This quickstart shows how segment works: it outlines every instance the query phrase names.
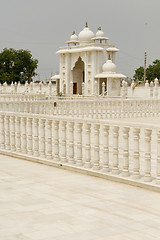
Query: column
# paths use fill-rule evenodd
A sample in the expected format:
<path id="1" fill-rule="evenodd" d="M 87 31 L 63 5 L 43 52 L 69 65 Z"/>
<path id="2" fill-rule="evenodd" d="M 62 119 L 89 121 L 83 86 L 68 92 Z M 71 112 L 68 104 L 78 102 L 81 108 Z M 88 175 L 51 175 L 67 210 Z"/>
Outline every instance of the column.
<path id="1" fill-rule="evenodd" d="M 145 171 L 144 181 L 146 182 L 150 182 L 151 180 L 151 136 L 152 130 L 148 129 L 145 129 L 145 167 L 144 171 Z"/>
<path id="2" fill-rule="evenodd" d="M 90 168 L 91 166 L 91 144 L 90 140 L 91 142 L 90 138 L 91 124 L 88 124 L 88 122 L 85 126 L 85 162 L 84 167 L 86 168 Z"/>
<path id="3" fill-rule="evenodd" d="M 63 121 L 61 123 L 61 152 L 60 150 L 61 156 L 61 162 L 65 163 L 66 161 L 67 163 L 66 154 L 66 123 L 67 122 Z"/>
<path id="4" fill-rule="evenodd" d="M 160 131 L 158 131 L 157 134 L 157 174 L 156 183 L 159 184 L 160 184 Z"/>
<path id="5" fill-rule="evenodd" d="M 27 146 L 26 135 L 26 117 L 21 117 L 21 149 L 22 153 L 26 154 L 27 150 Z"/>
<path id="6" fill-rule="evenodd" d="M 108 172 L 109 170 L 109 127 L 108 125 L 104 125 L 103 130 L 103 170 L 104 172 Z"/>
<path id="7" fill-rule="evenodd" d="M 82 123 L 77 123 L 77 132 L 76 130 L 77 134 L 76 132 L 77 138 L 77 150 L 76 152 L 77 156 L 77 160 L 76 162 L 77 166 L 81 166 L 83 165 L 82 158 Z"/>
<path id="8" fill-rule="evenodd" d="M 46 155 L 47 159 L 51 160 L 52 158 L 52 122 L 51 120 L 47 120 L 46 123 Z"/>
<path id="9" fill-rule="evenodd" d="M 0 115 L 0 145 L 1 149 L 4 149 L 5 147 L 5 133 L 4 128 L 5 130 L 4 121 L 4 115 Z"/>
<path id="10" fill-rule="evenodd" d="M 129 176 L 129 140 L 128 142 L 129 134 L 129 128 L 127 127 L 123 127 L 123 166 L 122 175 L 125 177 Z"/>
<path id="11" fill-rule="evenodd" d="M 118 143 L 119 131 L 119 127 L 115 126 L 113 128 L 113 163 L 112 174 L 118 174 L 119 172 L 119 167 L 118 169 L 119 164 L 118 157 Z"/>
<path id="12" fill-rule="evenodd" d="M 38 125 L 39 119 L 34 118 L 33 121 L 33 152 L 34 156 L 39 156 L 39 142 L 38 139 L 39 141 L 38 136 Z"/>
<path id="13" fill-rule="evenodd" d="M 99 152 L 99 131 L 100 127 L 99 124 L 95 124 L 94 127 L 94 159 L 93 168 L 94 170 L 98 170 L 100 169 L 100 165 L 99 163 L 100 159 Z"/>
<path id="14" fill-rule="evenodd" d="M 133 131 L 134 139 L 134 143 L 133 148 L 134 146 L 133 152 L 134 150 L 133 157 L 133 177 L 134 179 L 138 179 L 140 176 L 140 167 L 139 152 L 139 143 L 140 135 L 139 137 L 140 131 L 140 129 L 136 128 L 135 127 Z"/>
<path id="15" fill-rule="evenodd" d="M 8 150 L 10 149 L 10 117 L 9 116 L 5 116 L 5 149 Z"/>
<path id="16" fill-rule="evenodd" d="M 45 158 L 45 119 L 40 119 L 39 122 L 39 142 L 40 156 L 41 158 Z"/>
<path id="17" fill-rule="evenodd" d="M 31 155 L 33 154 L 33 146 L 32 131 L 32 118 L 28 117 L 30 118 L 27 118 L 27 152 L 30 156 Z"/>
<path id="18" fill-rule="evenodd" d="M 11 147 L 11 150 L 14 151 L 16 150 L 15 145 L 15 116 L 11 116 L 10 119 L 10 132 L 11 136 L 10 139 L 11 145 L 10 143 Z"/>
<path id="19" fill-rule="evenodd" d="M 68 160 L 69 163 L 74 164 L 74 122 L 69 122 L 68 127 L 69 125 L 69 133 L 68 131 L 69 135 L 69 142 L 68 155 L 69 159 Z"/>
<path id="20" fill-rule="evenodd" d="M 21 131 L 20 117 L 16 117 L 16 122 L 15 120 L 16 126 L 15 125 L 16 133 L 16 150 L 17 152 L 21 152 L 21 136 L 20 131 L 21 133 L 20 129 Z"/>
<path id="21" fill-rule="evenodd" d="M 53 144 L 54 159 L 55 161 L 59 161 L 59 121 L 54 121 L 53 126 L 54 124 L 54 137 L 53 141 L 54 145 Z"/>

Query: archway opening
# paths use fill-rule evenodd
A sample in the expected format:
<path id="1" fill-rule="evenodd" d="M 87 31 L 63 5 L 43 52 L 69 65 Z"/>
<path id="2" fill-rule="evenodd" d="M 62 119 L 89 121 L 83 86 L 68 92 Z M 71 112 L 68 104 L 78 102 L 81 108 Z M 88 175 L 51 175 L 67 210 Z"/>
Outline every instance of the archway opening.
<path id="1" fill-rule="evenodd" d="M 82 83 L 85 82 L 85 76 L 84 67 L 84 63 L 81 58 L 82 57 L 79 57 L 73 69 L 73 94 L 80 94 L 81 96 L 82 92 Z"/>

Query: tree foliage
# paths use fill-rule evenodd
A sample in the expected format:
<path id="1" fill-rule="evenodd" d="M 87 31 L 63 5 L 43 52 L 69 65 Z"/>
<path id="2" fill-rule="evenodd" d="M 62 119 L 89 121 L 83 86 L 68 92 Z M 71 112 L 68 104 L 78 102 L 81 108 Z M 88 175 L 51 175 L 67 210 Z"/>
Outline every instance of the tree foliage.
<path id="1" fill-rule="evenodd" d="M 35 71 L 38 65 L 38 61 L 37 59 L 33 59 L 32 56 L 31 52 L 28 50 L 22 50 L 24 49 L 16 50 L 11 48 L 9 49 L 5 48 L 0 54 L 0 82 L 3 83 L 6 81 L 9 85 L 12 82 L 16 82 L 21 81 L 19 82 L 23 83 L 26 81 L 30 82 L 32 79 L 32 77 L 36 75 Z"/>
<path id="2" fill-rule="evenodd" d="M 150 81 L 149 82 L 155 79 L 156 78 L 160 79 L 160 60 L 156 59 L 155 61 L 146 68 L 146 79 Z M 141 66 L 135 70 L 135 73 L 133 77 L 135 81 L 143 81 L 144 79 L 144 68 Z"/>

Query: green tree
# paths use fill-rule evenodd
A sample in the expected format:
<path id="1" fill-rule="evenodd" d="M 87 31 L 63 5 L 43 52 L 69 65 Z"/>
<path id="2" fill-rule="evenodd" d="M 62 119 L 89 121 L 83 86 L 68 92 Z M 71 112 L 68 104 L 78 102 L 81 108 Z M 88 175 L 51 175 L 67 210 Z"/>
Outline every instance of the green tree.
<path id="1" fill-rule="evenodd" d="M 21 49 L 22 50 L 16 50 L 11 48 L 9 49 L 5 48 L 0 54 L 0 82 L 3 83 L 6 81 L 9 85 L 12 82 L 16 82 L 21 81 L 19 82 L 23 83 L 27 80 L 29 83 L 32 79 L 32 77 L 36 75 L 35 70 L 36 70 L 38 65 L 38 61 L 37 59 L 33 59 L 32 56 L 31 52 L 29 50 L 25 50 Z"/>
<path id="2" fill-rule="evenodd" d="M 141 66 L 135 70 L 135 73 L 133 77 L 135 81 L 143 81 L 144 77 L 144 68 Z"/>

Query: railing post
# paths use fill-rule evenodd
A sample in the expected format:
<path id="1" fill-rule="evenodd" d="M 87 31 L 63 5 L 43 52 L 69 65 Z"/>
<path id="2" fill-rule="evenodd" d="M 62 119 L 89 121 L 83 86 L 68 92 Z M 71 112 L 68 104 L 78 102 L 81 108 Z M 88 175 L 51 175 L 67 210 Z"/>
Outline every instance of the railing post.
<path id="1" fill-rule="evenodd" d="M 122 175 L 125 177 L 129 176 L 129 144 L 128 140 L 129 136 L 129 130 L 131 130 L 127 127 L 123 127 L 123 145 L 124 143 L 123 152 L 123 166 Z"/>
<path id="2" fill-rule="evenodd" d="M 90 140 L 90 136 L 91 124 L 88 124 L 88 122 L 85 126 L 85 162 L 84 167 L 86 168 L 90 168 L 91 166 L 91 149 Z"/>
<path id="3" fill-rule="evenodd" d="M 5 130 L 4 121 L 4 115 L 0 115 L 0 137 L 1 141 L 0 144 L 1 149 L 4 149 L 5 147 L 5 133 L 4 128 Z"/>
<path id="4" fill-rule="evenodd" d="M 9 125 L 10 121 L 10 117 L 9 116 L 5 116 L 5 148 L 6 150 L 10 150 L 10 123 Z"/>
<path id="5" fill-rule="evenodd" d="M 30 155 L 34 154 L 33 153 L 33 147 L 32 132 L 32 118 L 28 117 L 27 120 L 27 153 Z"/>
<path id="6" fill-rule="evenodd" d="M 54 159 L 55 161 L 59 161 L 59 121 L 54 121 L 53 125 L 54 123 L 54 137 L 53 141 L 54 145 Z"/>
<path id="7" fill-rule="evenodd" d="M 41 158 L 45 158 L 45 119 L 40 119 L 39 122 L 39 142 L 40 156 Z"/>
<path id="8" fill-rule="evenodd" d="M 82 158 L 82 123 L 77 123 L 77 159 L 76 164 L 77 166 L 81 166 L 83 165 Z"/>
<path id="9" fill-rule="evenodd" d="M 10 136 L 11 146 L 11 150 L 14 151 L 16 150 L 15 145 L 15 116 L 11 116 L 10 119 L 10 130 L 11 138 Z"/>
<path id="10" fill-rule="evenodd" d="M 112 174 L 117 174 L 119 173 L 119 169 L 118 164 L 119 166 L 118 155 L 118 143 L 119 131 L 119 127 L 115 126 L 113 128 L 113 165 Z"/>
<path id="11" fill-rule="evenodd" d="M 26 140 L 26 117 L 21 117 L 21 149 L 22 153 L 26 154 L 27 151 L 26 150 L 27 141 Z"/>
<path id="12" fill-rule="evenodd" d="M 159 184 L 160 184 L 160 131 L 158 131 L 157 134 L 157 174 L 156 183 Z"/>
<path id="13" fill-rule="evenodd" d="M 151 136 L 152 130 L 148 129 L 145 129 L 145 172 L 144 181 L 146 182 L 150 182 L 151 180 Z"/>
<path id="14" fill-rule="evenodd" d="M 21 133 L 20 135 L 21 123 L 20 125 L 21 121 L 19 116 L 18 118 L 16 115 L 16 127 L 15 125 L 16 133 L 16 150 L 17 152 L 21 152 Z"/>
<path id="15" fill-rule="evenodd" d="M 103 130 L 103 172 L 108 172 L 109 170 L 109 127 L 108 125 L 104 125 Z"/>
<path id="16" fill-rule="evenodd" d="M 74 164 L 74 122 L 69 122 L 69 147 L 68 151 L 69 149 L 68 154 L 68 158 L 69 156 L 68 162 L 72 164 Z"/>
<path id="17" fill-rule="evenodd" d="M 37 118 L 33 118 L 33 155 L 35 156 L 39 156 L 39 143 L 38 138 L 39 140 L 38 135 L 38 119 Z"/>
<path id="18" fill-rule="evenodd" d="M 63 162 L 63 163 L 67 162 L 66 155 L 66 121 L 62 121 L 61 124 L 61 138 L 62 136 L 61 143 L 61 152 L 60 150 L 61 154 L 61 162 Z"/>
<path id="19" fill-rule="evenodd" d="M 99 124 L 95 124 L 94 127 L 94 159 L 93 168 L 94 170 L 98 170 L 100 169 L 99 158 L 100 160 L 99 151 L 99 131 L 100 127 Z"/>
<path id="20" fill-rule="evenodd" d="M 133 131 L 134 137 L 134 144 L 133 148 L 134 146 L 133 161 L 133 177 L 134 179 L 138 179 L 140 176 L 140 171 L 139 173 L 140 168 L 139 153 L 139 143 L 140 135 L 139 137 L 140 131 L 140 129 L 136 128 L 135 127 Z"/>
<path id="21" fill-rule="evenodd" d="M 46 123 L 46 134 L 47 132 L 46 137 L 46 155 L 47 159 L 51 160 L 52 158 L 52 122 L 51 120 L 47 120 Z"/>

